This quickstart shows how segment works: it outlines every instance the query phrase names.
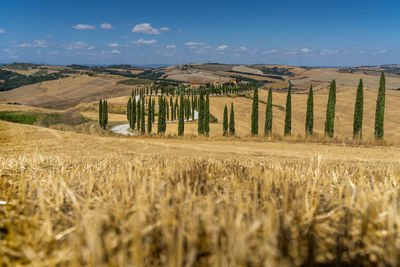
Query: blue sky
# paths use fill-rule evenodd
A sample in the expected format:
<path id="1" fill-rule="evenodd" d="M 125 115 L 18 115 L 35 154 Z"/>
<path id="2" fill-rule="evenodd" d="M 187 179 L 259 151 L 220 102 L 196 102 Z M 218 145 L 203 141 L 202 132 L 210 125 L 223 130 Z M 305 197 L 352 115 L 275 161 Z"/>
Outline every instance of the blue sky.
<path id="1" fill-rule="evenodd" d="M 323 66 L 368 65 L 400 63 L 400 17 L 397 13 L 400 9 L 400 2 L 390 1 L 349 0 L 291 1 L 227 1 L 223 0 L 183 1 L 133 1 L 115 0 L 111 1 L 57 0 L 0 0 L 0 62 L 29 62 L 55 64 L 112 64 L 116 63 L 139 64 L 172 64 L 213 62 L 243 64 L 252 64 L 256 63 Z"/>

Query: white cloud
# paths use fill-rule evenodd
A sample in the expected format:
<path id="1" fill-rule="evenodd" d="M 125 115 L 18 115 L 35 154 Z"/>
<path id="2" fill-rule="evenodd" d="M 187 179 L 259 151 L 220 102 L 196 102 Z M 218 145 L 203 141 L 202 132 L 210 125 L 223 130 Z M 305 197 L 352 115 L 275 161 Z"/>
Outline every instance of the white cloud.
<path id="1" fill-rule="evenodd" d="M 111 24 L 107 23 L 102 23 L 100 26 L 101 29 L 112 29 L 113 27 Z"/>
<path id="2" fill-rule="evenodd" d="M 248 49 L 246 47 L 242 46 L 237 50 L 242 51 L 247 51 Z"/>
<path id="3" fill-rule="evenodd" d="M 14 47 L 24 48 L 29 47 L 31 47 L 31 44 L 27 43 L 18 43 L 20 44 L 15 44 Z"/>
<path id="4" fill-rule="evenodd" d="M 118 47 L 119 46 L 118 43 L 111 43 L 107 45 L 110 47 Z"/>
<path id="5" fill-rule="evenodd" d="M 373 55 L 380 54 L 388 53 L 387 52 L 387 50 L 380 50 L 375 52 L 374 51 Z"/>
<path id="6" fill-rule="evenodd" d="M 176 45 L 166 45 L 166 48 L 169 49 L 175 49 L 176 47 Z"/>
<path id="7" fill-rule="evenodd" d="M 200 42 L 185 42 L 186 47 L 187 46 L 190 46 L 191 47 L 204 45 L 204 43 Z"/>
<path id="8" fill-rule="evenodd" d="M 77 30 L 91 30 L 96 29 L 96 26 L 85 24 L 78 24 L 71 27 Z"/>
<path id="9" fill-rule="evenodd" d="M 338 50 L 334 50 L 324 49 L 320 51 L 320 55 L 333 55 L 338 53 L 340 51 Z"/>
<path id="10" fill-rule="evenodd" d="M 158 35 L 162 33 L 171 30 L 167 27 L 163 27 L 159 29 L 155 28 L 152 27 L 150 23 L 143 23 L 135 25 L 131 32 L 137 33 L 150 34 L 154 35 Z"/>
<path id="11" fill-rule="evenodd" d="M 132 44 L 154 44 L 158 42 L 154 39 L 148 40 L 140 39 L 136 41 L 131 41 Z"/>
<path id="12" fill-rule="evenodd" d="M 109 53 L 114 54 L 120 54 L 120 51 L 116 49 L 114 49 Z"/>
<path id="13" fill-rule="evenodd" d="M 86 49 L 91 50 L 95 49 L 95 46 L 90 46 Z"/>
<path id="14" fill-rule="evenodd" d="M 66 49 L 71 50 L 76 49 L 80 49 L 84 48 L 88 46 L 88 44 L 80 41 L 76 41 L 78 42 L 71 42 L 66 45 Z"/>
<path id="15" fill-rule="evenodd" d="M 308 48 L 302 48 L 300 51 L 305 54 L 313 52 L 312 51 L 312 50 Z"/>
<path id="16" fill-rule="evenodd" d="M 269 54 L 276 53 L 280 52 L 276 49 L 271 49 L 261 52 L 264 54 Z"/>
<path id="17" fill-rule="evenodd" d="M 230 46 L 224 45 L 222 45 L 218 47 L 218 50 L 224 50 L 228 48 Z"/>
<path id="18" fill-rule="evenodd" d="M 5 34 L 5 30 L 1 29 L 0 30 L 0 34 Z"/>
<path id="19" fill-rule="evenodd" d="M 44 40 L 36 40 L 32 43 L 32 47 L 47 47 L 48 45 L 46 41 Z"/>

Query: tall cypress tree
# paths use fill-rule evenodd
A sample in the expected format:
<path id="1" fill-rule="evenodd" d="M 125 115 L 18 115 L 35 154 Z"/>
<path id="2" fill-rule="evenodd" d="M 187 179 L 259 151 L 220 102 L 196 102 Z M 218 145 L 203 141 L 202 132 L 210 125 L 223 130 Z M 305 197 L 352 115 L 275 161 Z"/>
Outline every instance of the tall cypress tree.
<path id="1" fill-rule="evenodd" d="M 289 85 L 286 102 L 285 116 L 284 135 L 291 135 L 291 127 L 292 129 L 291 120 L 292 116 L 291 111 L 291 84 L 289 80 Z"/>
<path id="2" fill-rule="evenodd" d="M 268 94 L 266 109 L 265 117 L 265 121 L 264 134 L 267 135 L 271 134 L 272 132 L 272 120 L 273 116 L 272 103 L 272 90 L 270 87 Z"/>
<path id="3" fill-rule="evenodd" d="M 336 84 L 335 80 L 332 80 L 330 87 L 328 100 L 326 112 L 325 131 L 325 135 L 326 133 L 331 139 L 334 135 L 334 123 L 335 115 L 336 95 Z"/>
<path id="4" fill-rule="evenodd" d="M 178 135 L 181 136 L 184 134 L 184 102 L 183 96 L 181 93 L 180 99 L 180 103 L 178 123 Z"/>
<path id="5" fill-rule="evenodd" d="M 170 115 L 171 113 L 170 120 L 173 121 L 175 119 L 174 116 L 173 108 L 174 110 L 173 99 L 171 95 L 170 100 L 170 106 L 171 110 Z"/>
<path id="6" fill-rule="evenodd" d="M 380 80 L 380 82 L 377 100 L 376 104 L 375 123 L 375 138 L 378 139 L 383 139 L 384 135 L 384 122 L 385 102 L 385 77 L 384 72 L 382 72 Z"/>
<path id="7" fill-rule="evenodd" d="M 257 135 L 258 133 L 258 89 L 256 85 L 254 88 L 253 101 L 252 106 L 251 125 L 251 134 L 253 135 Z"/>
<path id="8" fill-rule="evenodd" d="M 226 104 L 224 108 L 223 123 L 223 136 L 227 136 L 228 134 L 228 113 Z"/>
<path id="9" fill-rule="evenodd" d="M 103 113 L 102 100 L 99 100 L 99 124 L 103 129 Z"/>
<path id="10" fill-rule="evenodd" d="M 131 98 L 130 96 L 127 104 L 127 113 L 126 111 L 128 122 L 129 120 L 129 122 L 131 128 Z"/>
<path id="11" fill-rule="evenodd" d="M 131 114 L 132 126 L 132 130 L 136 129 L 135 128 L 136 122 L 136 97 L 133 97 L 132 100 Z"/>
<path id="12" fill-rule="evenodd" d="M 140 106 L 141 101 L 141 97 L 139 97 L 137 104 L 136 102 L 137 110 L 137 121 L 136 119 L 137 125 L 137 130 L 140 131 L 141 127 L 140 129 L 141 121 L 141 104 Z"/>
<path id="13" fill-rule="evenodd" d="M 154 124 L 155 120 L 155 99 L 152 100 L 152 105 L 151 109 L 152 113 L 152 121 Z"/>
<path id="14" fill-rule="evenodd" d="M 103 100 L 102 107 L 102 125 L 103 129 L 105 129 L 108 123 L 108 114 L 107 101 L 105 100 Z"/>
<path id="15" fill-rule="evenodd" d="M 362 79 L 360 79 L 359 84 L 357 88 L 356 98 L 355 105 L 354 113 L 353 126 L 353 138 L 362 138 L 362 134 L 363 114 L 363 83 Z"/>
<path id="16" fill-rule="evenodd" d="M 208 137 L 210 129 L 209 122 L 210 115 L 209 108 L 209 95 L 207 92 L 206 99 L 204 113 L 204 132 Z"/>
<path id="17" fill-rule="evenodd" d="M 198 132 L 199 134 L 203 134 L 204 132 L 204 99 L 203 94 L 201 94 L 199 100 L 199 111 L 198 128 Z"/>
<path id="18" fill-rule="evenodd" d="M 145 123 L 145 99 L 143 98 L 141 102 L 141 133 L 144 134 L 146 130 Z"/>
<path id="19" fill-rule="evenodd" d="M 234 113 L 234 109 L 233 102 L 231 102 L 230 121 L 229 119 L 229 135 L 235 135 L 235 124 Z"/>
<path id="20" fill-rule="evenodd" d="M 152 110 L 152 106 L 151 93 L 150 95 L 148 105 L 147 104 L 148 113 L 147 130 L 149 134 L 151 133 L 152 129 L 152 124 L 153 120 L 152 115 L 153 115 Z"/>
<path id="21" fill-rule="evenodd" d="M 162 133 L 162 115 L 163 109 L 162 102 L 162 98 L 160 95 L 158 98 L 158 103 L 159 109 L 158 116 L 157 133 L 160 134 Z"/>
<path id="22" fill-rule="evenodd" d="M 314 116 L 314 112 L 313 114 L 314 108 L 313 90 L 312 85 L 310 87 L 308 96 L 307 101 L 306 121 L 305 126 L 305 131 L 306 135 L 311 135 L 313 134 Z"/>

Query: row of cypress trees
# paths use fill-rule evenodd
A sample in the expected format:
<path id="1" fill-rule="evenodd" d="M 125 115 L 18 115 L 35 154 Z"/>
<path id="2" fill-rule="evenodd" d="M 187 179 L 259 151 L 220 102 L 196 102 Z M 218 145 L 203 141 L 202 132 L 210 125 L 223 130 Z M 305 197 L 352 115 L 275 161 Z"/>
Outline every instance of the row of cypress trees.
<path id="1" fill-rule="evenodd" d="M 376 139 L 382 139 L 384 135 L 384 123 L 385 101 L 385 76 L 383 71 L 381 74 L 378 95 L 376 104 L 375 123 L 375 129 L 374 134 Z M 330 86 L 327 106 L 326 111 L 325 129 L 324 131 L 327 136 L 331 138 L 334 136 L 334 125 L 336 101 L 336 81 L 332 80 Z M 362 138 L 363 110 L 363 82 L 361 78 L 357 89 L 353 122 L 353 138 Z M 314 108 L 313 89 L 311 84 L 308 94 L 306 115 L 305 130 L 306 135 L 313 135 L 314 117 Z M 284 135 L 291 135 L 291 119 L 292 115 L 291 94 L 291 84 L 289 81 L 289 86 L 286 101 L 284 131 Z M 258 89 L 254 88 L 252 109 L 251 122 L 251 135 L 258 135 Z M 268 93 L 268 97 L 266 109 L 264 134 L 271 134 L 272 130 L 272 92 L 270 88 Z"/>
<path id="2" fill-rule="evenodd" d="M 226 104 L 224 108 L 223 123 L 223 136 L 234 135 L 235 135 L 235 126 L 234 113 L 234 109 L 233 102 L 231 102 L 231 108 L 229 122 L 228 121 L 228 110 Z M 228 128 L 228 124 L 229 126 L 229 131 Z"/>
<path id="3" fill-rule="evenodd" d="M 108 107 L 107 100 L 99 100 L 99 125 L 105 130 L 108 123 Z"/>
<path id="4" fill-rule="evenodd" d="M 210 116 L 209 103 L 210 105 L 209 99 L 209 95 L 207 94 L 205 100 L 203 94 L 201 94 L 198 101 L 198 108 L 199 106 L 198 113 L 198 134 L 200 135 L 204 134 L 208 137 L 210 129 L 209 123 L 210 125 Z"/>

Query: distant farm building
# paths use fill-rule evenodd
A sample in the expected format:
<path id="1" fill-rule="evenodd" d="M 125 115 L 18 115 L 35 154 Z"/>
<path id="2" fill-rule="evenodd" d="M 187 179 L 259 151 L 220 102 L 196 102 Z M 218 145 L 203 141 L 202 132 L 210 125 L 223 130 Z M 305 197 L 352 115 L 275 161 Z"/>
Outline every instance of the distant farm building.
<path id="1" fill-rule="evenodd" d="M 210 83 L 209 82 L 201 81 L 194 81 L 190 83 L 190 88 L 197 88 L 204 87 L 208 88 L 210 85 Z"/>

